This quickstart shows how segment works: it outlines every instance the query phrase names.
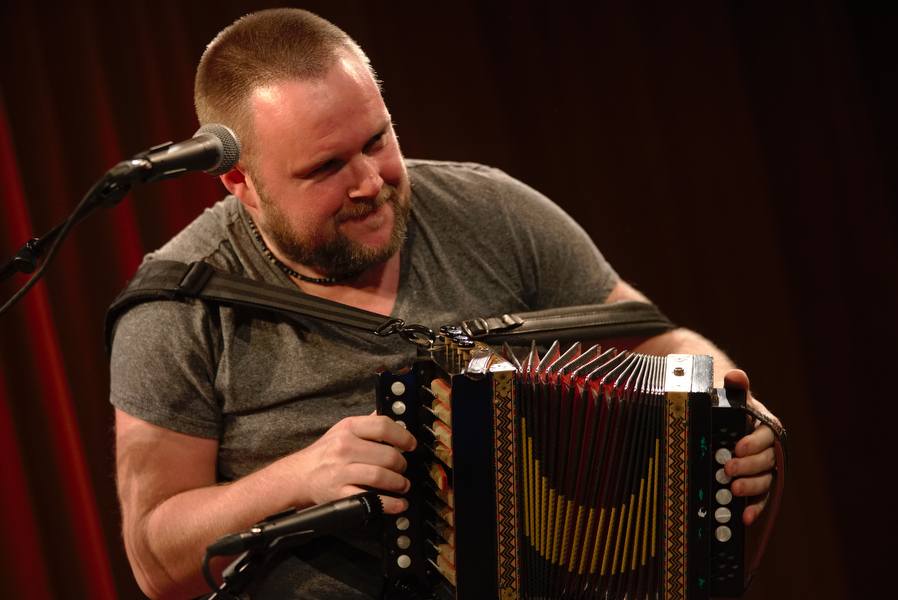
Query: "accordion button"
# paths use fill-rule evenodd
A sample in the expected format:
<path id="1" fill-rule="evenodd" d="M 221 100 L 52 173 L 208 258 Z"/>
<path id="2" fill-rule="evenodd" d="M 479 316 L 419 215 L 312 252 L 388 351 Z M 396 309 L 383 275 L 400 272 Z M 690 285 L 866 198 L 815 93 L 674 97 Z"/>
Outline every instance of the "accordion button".
<path id="1" fill-rule="evenodd" d="M 406 389 L 405 385 L 400 381 L 395 381 L 391 386 L 391 391 L 394 395 L 399 396 L 403 395 L 405 393 Z"/>
<path id="2" fill-rule="evenodd" d="M 391 408 L 394 414 L 399 415 L 403 415 L 406 411 L 406 404 L 403 402 L 398 400 L 392 403 Z"/>
<path id="3" fill-rule="evenodd" d="M 408 568 L 411 564 L 411 559 L 408 555 L 402 554 L 397 559 L 397 565 L 403 569 Z"/>
<path id="4" fill-rule="evenodd" d="M 716 471 L 715 476 L 716 481 L 721 484 L 727 484 L 731 481 L 731 477 L 728 476 L 723 468 L 721 468 Z"/>
<path id="5" fill-rule="evenodd" d="M 723 465 L 733 457 L 729 449 L 725 448 L 719 448 L 715 453 L 715 459 L 719 464 Z"/>
<path id="6" fill-rule="evenodd" d="M 399 548 L 404 550 L 409 548 L 411 544 L 411 540 L 407 535 L 402 535 L 397 538 L 396 544 Z"/>
<path id="7" fill-rule="evenodd" d="M 732 515 L 730 510 L 725 507 L 720 507 L 715 510 L 714 516 L 715 520 L 719 523 L 728 523 L 730 520 Z"/>
<path id="8" fill-rule="evenodd" d="M 716 501 L 721 505 L 725 505 L 729 504 L 732 500 L 733 496 L 729 489 L 723 488 L 716 492 L 715 497 Z"/>
<path id="9" fill-rule="evenodd" d="M 396 528 L 401 531 L 404 531 L 408 529 L 410 525 L 410 520 L 406 517 L 399 517 L 396 521 Z"/>
<path id="10" fill-rule="evenodd" d="M 715 533 L 715 538 L 720 542 L 726 542 L 730 540 L 732 536 L 732 532 L 730 528 L 726 526 L 721 526 L 716 528 Z"/>

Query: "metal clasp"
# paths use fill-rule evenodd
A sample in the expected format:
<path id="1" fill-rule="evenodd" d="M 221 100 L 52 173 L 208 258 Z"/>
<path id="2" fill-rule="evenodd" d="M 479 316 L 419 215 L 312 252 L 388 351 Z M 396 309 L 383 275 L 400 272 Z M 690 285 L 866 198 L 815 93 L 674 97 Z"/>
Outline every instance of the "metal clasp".
<path id="1" fill-rule="evenodd" d="M 418 324 L 414 324 L 406 325 L 403 319 L 394 318 L 387 321 L 377 328 L 374 333 L 381 337 L 386 337 L 395 334 L 397 334 L 407 341 L 423 348 L 428 349 L 432 348 L 436 340 L 436 336 L 432 329 Z"/>

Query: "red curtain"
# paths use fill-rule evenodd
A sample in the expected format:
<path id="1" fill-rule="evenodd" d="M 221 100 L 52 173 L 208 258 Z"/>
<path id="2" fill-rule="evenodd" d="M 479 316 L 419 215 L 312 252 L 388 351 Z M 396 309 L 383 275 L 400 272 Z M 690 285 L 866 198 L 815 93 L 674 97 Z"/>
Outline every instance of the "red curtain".
<path id="1" fill-rule="evenodd" d="M 574 10 L 542 2 L 513 3 L 464 1 L 436 6 L 416 2 L 312 1 L 304 5 L 342 26 L 366 48 L 377 68 L 407 156 L 478 161 L 501 167 L 552 197 L 580 222 L 619 271 L 676 319 L 718 341 L 749 371 L 758 393 L 785 420 L 792 436 L 792 475 L 779 525 L 751 598 L 837 598 L 881 595 L 892 551 L 868 532 L 894 529 L 896 519 L 879 486 L 890 474 L 873 459 L 891 456 L 891 425 L 898 412 L 888 396 L 898 321 L 898 221 L 895 148 L 898 89 L 895 15 L 832 0 L 804 8 L 710 1 L 689 4 L 595 3 Z M 102 326 L 104 311 L 142 259 L 223 194 L 214 178 L 192 175 L 135 190 L 116 208 L 97 212 L 74 230 L 41 284 L 0 320 L 0 586 L 9 598 L 138 598 L 121 542 L 114 482 L 114 447 Z M 193 69 L 206 43 L 237 16 L 273 2 L 84 1 L 80 2 L 7 2 L 0 9 L 0 178 L 0 262 L 63 219 L 93 182 L 114 163 L 156 143 L 190 137 L 196 126 L 191 106 Z M 0 285 L 3 301 L 26 279 L 19 276 Z"/>

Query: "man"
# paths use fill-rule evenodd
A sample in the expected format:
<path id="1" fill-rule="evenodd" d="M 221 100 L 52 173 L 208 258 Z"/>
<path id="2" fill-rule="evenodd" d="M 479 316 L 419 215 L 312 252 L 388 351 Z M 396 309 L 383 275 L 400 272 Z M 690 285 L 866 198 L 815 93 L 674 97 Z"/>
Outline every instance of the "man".
<path id="1" fill-rule="evenodd" d="M 221 179 L 232 196 L 214 206 L 148 260 L 206 261 L 217 268 L 379 313 L 433 326 L 491 313 L 646 298 L 618 278 L 582 230 L 544 197 L 502 173 L 477 165 L 404 160 L 375 78 L 362 50 L 334 25 L 300 10 L 273 10 L 248 15 L 223 31 L 208 47 L 198 67 L 195 96 L 200 122 L 220 122 L 235 129 L 244 145 L 240 164 Z M 414 449 L 415 439 L 391 420 L 373 415 L 372 373 L 379 365 L 394 369 L 410 364 L 415 351 L 403 340 L 377 339 L 313 320 L 296 327 L 265 314 L 196 302 L 165 301 L 138 305 L 119 319 L 113 344 L 111 400 L 116 408 L 117 471 L 126 550 L 139 585 L 150 597 L 190 597 L 208 591 L 199 572 L 204 549 L 212 541 L 289 507 L 311 506 L 371 488 L 399 494 L 409 489 L 402 452 Z M 274 566 L 251 590 L 258 598 L 377 597 L 380 581 L 376 541 L 361 532 L 299 549 Z M 736 495 L 763 495 L 770 485 L 772 433 L 764 426 L 742 440 L 727 467 Z M 733 367 L 724 355 L 696 333 L 678 330 L 643 342 L 640 351 L 712 354 L 720 373 Z M 385 511 L 402 512 L 406 501 L 384 495 Z M 746 509 L 745 522 L 752 522 L 763 507 L 760 502 Z M 747 388 L 745 373 L 734 371 L 730 380 Z"/>

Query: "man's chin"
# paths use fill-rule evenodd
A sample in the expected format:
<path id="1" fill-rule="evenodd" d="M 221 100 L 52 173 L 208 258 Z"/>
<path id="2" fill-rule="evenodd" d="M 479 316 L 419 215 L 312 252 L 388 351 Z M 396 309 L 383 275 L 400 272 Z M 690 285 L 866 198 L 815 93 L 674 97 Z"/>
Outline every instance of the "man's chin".
<path id="1" fill-rule="evenodd" d="M 344 220 L 338 226 L 338 230 L 343 237 L 359 247 L 370 248 L 373 253 L 389 245 L 392 239 L 396 216 L 392 204 L 384 203 L 376 209 L 363 217 Z"/>
<path id="2" fill-rule="evenodd" d="M 279 249 L 294 263 L 312 268 L 322 276 L 346 280 L 353 279 L 386 262 L 398 252 L 405 241 L 410 213 L 410 198 L 400 193 L 399 198 L 395 196 L 380 204 L 376 209 L 356 218 L 344 218 L 332 223 L 329 235 L 318 234 L 320 239 L 304 243 L 284 233 L 277 239 Z"/>
<path id="3" fill-rule="evenodd" d="M 403 212 L 397 215 L 392 204 L 388 202 L 371 217 L 384 221 L 376 227 L 367 227 L 375 224 L 368 220 L 361 224 L 360 231 L 351 231 L 352 227 L 360 224 L 353 224 L 347 229 L 342 229 L 342 223 L 340 232 L 344 241 L 343 250 L 330 255 L 334 260 L 324 269 L 331 272 L 330 276 L 345 278 L 353 278 L 388 261 L 399 251 L 406 238 L 407 224 L 407 213 Z"/>

